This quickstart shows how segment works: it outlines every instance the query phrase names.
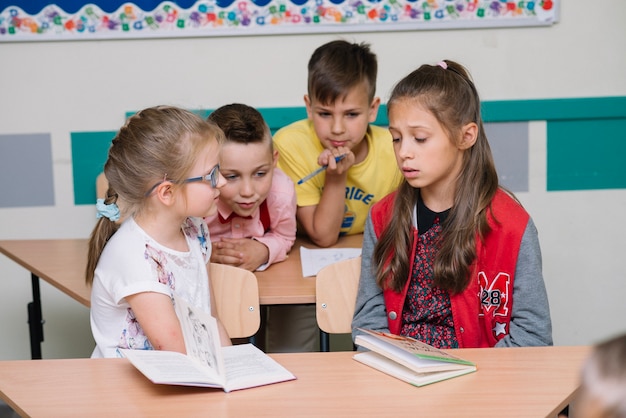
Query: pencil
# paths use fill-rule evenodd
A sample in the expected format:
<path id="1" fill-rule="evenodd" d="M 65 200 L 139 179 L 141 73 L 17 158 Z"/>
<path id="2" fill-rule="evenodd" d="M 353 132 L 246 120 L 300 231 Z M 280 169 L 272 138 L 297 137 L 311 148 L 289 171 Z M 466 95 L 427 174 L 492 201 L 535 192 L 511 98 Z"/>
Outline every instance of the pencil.
<path id="1" fill-rule="evenodd" d="M 320 167 L 311 173 L 301 179 L 297 182 L 298 185 L 302 184 L 310 179 L 314 177 L 323 171 L 327 168 L 327 165 L 325 165 Z M 335 161 L 338 162 L 345 158 L 346 154 L 343 154 L 336 157 L 335 156 Z"/>

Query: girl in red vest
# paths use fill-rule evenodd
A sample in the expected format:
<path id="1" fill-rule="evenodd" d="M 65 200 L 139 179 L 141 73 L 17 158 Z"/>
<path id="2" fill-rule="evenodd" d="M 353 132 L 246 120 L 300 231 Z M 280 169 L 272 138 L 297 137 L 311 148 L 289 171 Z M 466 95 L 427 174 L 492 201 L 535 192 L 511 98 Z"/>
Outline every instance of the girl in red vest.
<path id="1" fill-rule="evenodd" d="M 541 267 L 541 255 L 535 224 L 512 194 L 500 187 L 493 159 L 481 118 L 479 96 L 466 68 L 448 59 L 435 65 L 423 65 L 400 81 L 395 87 L 388 103 L 389 129 L 392 135 L 397 163 L 405 179 L 397 190 L 373 206 L 365 226 L 360 283 L 353 322 L 353 338 L 363 328 L 410 336 L 439 348 L 552 345 L 550 312 Z"/>

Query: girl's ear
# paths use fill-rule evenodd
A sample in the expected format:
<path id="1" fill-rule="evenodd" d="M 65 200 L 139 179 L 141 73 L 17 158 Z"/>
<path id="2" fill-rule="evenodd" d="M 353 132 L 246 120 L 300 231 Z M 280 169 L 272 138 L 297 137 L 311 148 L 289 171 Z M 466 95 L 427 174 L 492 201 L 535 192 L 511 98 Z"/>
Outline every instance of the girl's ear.
<path id="1" fill-rule="evenodd" d="M 155 194 L 160 202 L 166 206 L 170 206 L 174 204 L 175 196 L 173 185 L 170 181 L 165 181 L 159 185 L 155 190 Z"/>
<path id="2" fill-rule="evenodd" d="M 478 127 L 476 123 L 472 122 L 463 126 L 462 131 L 462 135 L 461 140 L 458 147 L 463 150 L 471 148 L 475 143 L 477 139 L 478 131 Z"/>

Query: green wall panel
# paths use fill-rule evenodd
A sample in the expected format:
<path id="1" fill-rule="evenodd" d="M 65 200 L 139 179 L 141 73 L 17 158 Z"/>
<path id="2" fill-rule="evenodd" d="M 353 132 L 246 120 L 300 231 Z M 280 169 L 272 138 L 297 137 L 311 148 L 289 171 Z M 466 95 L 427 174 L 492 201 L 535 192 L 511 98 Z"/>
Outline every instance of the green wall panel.
<path id="1" fill-rule="evenodd" d="M 107 157 L 111 141 L 115 136 L 117 132 L 73 132 L 71 135 L 71 142 L 74 188 L 74 200 L 76 205 L 87 204 L 95 204 L 96 200 L 96 188 L 95 184 L 96 178 L 102 170 Z"/>
<path id="2" fill-rule="evenodd" d="M 547 133 L 548 137 L 547 154 L 547 191 L 581 190 L 626 188 L 626 118 L 618 119 L 567 121 L 558 121 L 548 122 Z"/>

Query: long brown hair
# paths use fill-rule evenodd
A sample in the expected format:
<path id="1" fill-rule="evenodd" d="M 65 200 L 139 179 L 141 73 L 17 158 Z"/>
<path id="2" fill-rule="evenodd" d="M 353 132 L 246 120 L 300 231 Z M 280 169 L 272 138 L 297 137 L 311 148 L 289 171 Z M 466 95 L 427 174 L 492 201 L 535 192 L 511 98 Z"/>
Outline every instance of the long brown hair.
<path id="1" fill-rule="evenodd" d="M 429 110 L 447 133 L 451 141 L 460 140 L 461 127 L 473 121 L 479 127 L 476 143 L 464 153 L 461 171 L 457 180 L 453 205 L 446 220 L 442 225 L 442 232 L 434 262 L 434 285 L 454 293 L 461 292 L 468 284 L 471 265 L 476 257 L 476 234 L 481 239 L 490 229 L 487 219 L 487 210 L 499 186 L 494 162 L 482 122 L 479 96 L 468 72 L 463 66 L 449 59 L 437 65 L 423 65 L 396 84 L 388 102 L 388 111 L 400 100 L 411 100 Z M 404 181 L 399 187 L 394 203 L 393 213 L 374 250 L 375 275 L 380 286 L 400 291 L 409 278 L 411 261 L 409 250 L 413 245 L 412 214 L 420 192 Z"/>
<path id="2" fill-rule="evenodd" d="M 195 162 L 198 152 L 210 141 L 222 142 L 223 133 L 213 122 L 207 121 L 189 111 L 165 105 L 145 109 L 130 117 L 116 135 L 112 142 L 104 168 L 105 176 L 109 184 L 105 204 L 115 204 L 118 198 L 122 200 L 123 218 L 140 212 L 147 198 L 146 194 L 154 184 L 166 177 L 174 182 L 174 188 L 187 177 Z M 93 281 L 95 268 L 106 243 L 117 230 L 119 225 L 103 216 L 97 222 L 90 236 L 88 258 L 86 270 L 86 282 L 90 285 Z"/>

